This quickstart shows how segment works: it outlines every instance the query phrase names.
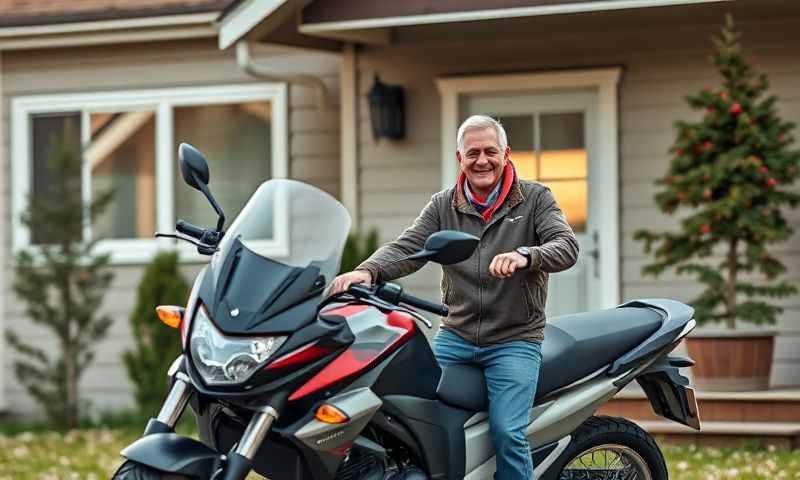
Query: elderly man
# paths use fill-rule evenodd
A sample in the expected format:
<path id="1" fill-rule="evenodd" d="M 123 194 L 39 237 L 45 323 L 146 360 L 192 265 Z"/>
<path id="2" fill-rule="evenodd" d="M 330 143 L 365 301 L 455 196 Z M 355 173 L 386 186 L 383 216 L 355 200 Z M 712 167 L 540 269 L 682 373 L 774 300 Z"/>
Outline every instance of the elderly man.
<path id="1" fill-rule="evenodd" d="M 412 225 L 394 241 L 382 247 L 354 271 L 338 276 L 331 285 L 331 293 L 346 290 L 351 284 L 387 281 L 407 275 L 422 267 L 419 261 L 392 262 L 421 249 L 428 235 L 445 228 L 467 232 L 480 238 L 480 244 L 469 260 L 443 268 L 442 289 L 443 302 L 450 307 L 450 316 L 444 319 L 434 341 L 435 356 L 442 366 L 462 363 L 477 364 L 484 370 L 489 396 L 490 429 L 497 456 L 497 479 L 533 479 L 533 466 L 529 446 L 524 432 L 535 393 L 541 359 L 548 274 L 565 270 L 576 262 L 578 251 L 576 238 L 549 189 L 540 183 L 518 179 L 512 163 L 506 134 L 499 122 L 487 116 L 477 115 L 468 118 L 458 129 L 456 158 L 461 170 L 455 186 L 435 194 Z"/>

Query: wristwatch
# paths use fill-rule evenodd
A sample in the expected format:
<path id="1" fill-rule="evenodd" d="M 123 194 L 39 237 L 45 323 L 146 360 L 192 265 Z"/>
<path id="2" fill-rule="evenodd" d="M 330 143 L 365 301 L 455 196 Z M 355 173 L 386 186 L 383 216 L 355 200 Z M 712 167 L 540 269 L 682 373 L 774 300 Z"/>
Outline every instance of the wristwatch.
<path id="1" fill-rule="evenodd" d="M 531 251 L 529 247 L 525 246 L 520 246 L 522 247 L 518 247 L 515 251 L 519 254 L 523 256 L 527 259 L 527 263 L 524 268 L 526 268 L 530 267 L 531 263 Z"/>

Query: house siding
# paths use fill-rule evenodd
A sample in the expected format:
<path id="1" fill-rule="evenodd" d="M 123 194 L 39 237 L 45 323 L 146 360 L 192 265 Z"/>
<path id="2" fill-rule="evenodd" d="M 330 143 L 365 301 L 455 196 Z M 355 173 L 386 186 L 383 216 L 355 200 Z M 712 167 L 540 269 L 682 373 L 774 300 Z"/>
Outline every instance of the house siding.
<path id="1" fill-rule="evenodd" d="M 248 83 L 256 81 L 238 69 L 233 50 L 220 52 L 215 39 L 2 53 L 2 121 L 3 141 L 5 225 L 10 225 L 11 172 L 14 167 L 10 155 L 10 100 L 16 96 L 27 95 Z M 114 267 L 115 277 L 104 301 L 103 312 L 113 317 L 113 324 L 106 338 L 97 344 L 95 361 L 85 373 L 81 382 L 81 396 L 90 401 L 94 412 L 132 407 L 132 388 L 121 360 L 122 352 L 132 347 L 129 317 L 134 305 L 137 286 L 143 272 L 143 265 L 119 265 Z M 336 105 L 320 112 L 315 102 L 316 94 L 310 88 L 290 85 L 288 107 L 289 176 L 309 183 L 339 197 L 339 114 Z M 303 72 L 319 76 L 331 91 L 331 97 L 338 98 L 338 59 L 336 55 L 270 47 L 254 48 L 254 60 L 268 65 L 279 73 Z M 25 318 L 24 305 L 12 292 L 11 229 L 5 228 L 5 260 L 4 325 L 18 333 L 22 338 L 54 352 L 56 342 L 50 333 Z M 6 348 L 3 360 L 6 407 L 12 414 L 37 415 L 42 412 L 17 381 L 12 370 L 13 353 Z M 203 265 L 189 264 L 182 267 L 187 281 L 192 280 Z"/>
<path id="2" fill-rule="evenodd" d="M 441 76 L 620 66 L 624 69 L 619 88 L 619 171 L 621 251 L 621 301 L 641 297 L 666 297 L 688 302 L 701 290 L 698 284 L 669 272 L 658 279 L 642 276 L 641 267 L 648 261 L 641 244 L 633 240 L 633 232 L 642 227 L 664 229 L 678 226 L 678 218 L 662 215 L 652 200 L 657 190 L 654 181 L 666 172 L 669 162 L 668 150 L 675 136 L 672 125 L 675 120 L 698 118 L 683 101 L 686 94 L 704 87 L 720 85 L 718 76 L 708 60 L 711 34 L 717 32 L 719 24 L 685 25 L 687 17 L 678 24 L 663 26 L 604 28 L 600 24 L 570 33 L 549 32 L 544 36 L 529 34 L 542 31 L 519 23 L 488 41 L 457 39 L 458 31 L 480 34 L 481 26 L 469 31 L 443 25 L 438 31 L 419 29 L 406 35 L 396 34 L 397 46 L 364 48 L 358 53 L 359 93 L 359 190 L 361 225 L 379 229 L 382 242 L 391 240 L 412 222 L 431 195 L 441 188 L 441 105 L 434 79 Z M 796 62 L 800 40 L 800 17 L 765 20 L 738 19 L 745 33 L 745 47 L 755 56 L 757 69 L 769 75 L 773 93 L 779 97 L 779 111 L 785 120 L 800 122 L 800 64 Z M 366 95 L 376 74 L 386 83 L 404 86 L 406 93 L 407 138 L 402 141 L 372 140 Z M 781 333 L 777 340 L 772 386 L 800 385 L 800 295 L 776 302 L 786 308 L 776 327 Z M 774 248 L 788 268 L 786 279 L 800 285 L 800 209 L 785 212 L 796 232 L 793 238 Z M 410 290 L 427 298 L 439 298 L 437 267 L 428 267 L 403 281 Z"/>

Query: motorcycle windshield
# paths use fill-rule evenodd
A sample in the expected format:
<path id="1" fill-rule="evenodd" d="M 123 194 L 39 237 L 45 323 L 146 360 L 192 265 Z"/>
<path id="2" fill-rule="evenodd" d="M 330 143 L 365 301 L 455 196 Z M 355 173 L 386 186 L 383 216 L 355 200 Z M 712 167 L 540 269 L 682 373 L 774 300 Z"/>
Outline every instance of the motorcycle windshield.
<path id="1" fill-rule="evenodd" d="M 255 192 L 227 231 L 212 264 L 223 260 L 235 246 L 237 240 L 250 251 L 260 256 L 290 267 L 316 267 L 324 278 L 326 288 L 338 272 L 342 253 L 351 224 L 350 215 L 343 205 L 329 194 L 315 187 L 295 180 L 275 179 L 263 183 Z"/>

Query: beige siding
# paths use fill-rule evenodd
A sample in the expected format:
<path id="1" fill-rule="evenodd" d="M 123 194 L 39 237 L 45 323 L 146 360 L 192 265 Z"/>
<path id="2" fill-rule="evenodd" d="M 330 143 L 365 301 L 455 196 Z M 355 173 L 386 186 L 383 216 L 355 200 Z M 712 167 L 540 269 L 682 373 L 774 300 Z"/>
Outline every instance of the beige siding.
<path id="1" fill-rule="evenodd" d="M 691 91 L 719 83 L 708 60 L 709 34 L 717 29 L 717 25 L 686 26 L 686 17 L 679 23 L 662 27 L 630 26 L 603 30 L 598 24 L 562 34 L 556 27 L 538 36 L 543 30 L 526 26 L 523 20 L 509 22 L 510 28 L 499 36 L 495 27 L 491 41 L 466 40 L 467 35 L 481 36 L 481 27 L 468 30 L 458 27 L 419 28 L 397 36 L 405 45 L 365 48 L 359 52 L 360 133 L 359 140 L 361 223 L 379 228 L 382 240 L 389 241 L 413 220 L 432 193 L 440 189 L 440 99 L 433 81 L 439 76 L 620 65 L 624 68 L 620 89 L 620 116 L 621 300 L 639 297 L 665 296 L 688 302 L 699 291 L 696 284 L 670 273 L 658 280 L 642 277 L 640 270 L 647 260 L 640 245 L 634 242 L 631 235 L 639 227 L 668 228 L 678 225 L 678 219 L 662 215 L 653 204 L 654 180 L 665 173 L 669 160 L 667 152 L 674 138 L 673 121 L 696 118 L 682 99 Z M 757 21 L 738 18 L 746 33 L 746 46 L 756 55 L 758 68 L 769 74 L 773 92 L 780 97 L 780 112 L 788 120 L 800 122 L 800 64 L 796 62 L 800 40 L 800 17 Z M 366 96 L 376 73 L 386 83 L 402 85 L 406 89 L 408 137 L 403 141 L 372 141 Z M 773 385 L 800 385 L 800 296 L 778 302 L 787 308 L 777 326 L 781 333 L 777 346 Z M 800 285 L 800 232 L 776 249 L 789 268 L 787 278 Z M 405 281 L 420 294 L 430 298 L 438 298 L 438 276 L 434 269 Z M 787 212 L 793 226 L 800 231 L 800 210 Z"/>
<path id="2" fill-rule="evenodd" d="M 3 155 L 6 173 L 13 169 L 9 156 L 9 100 L 17 95 L 211 85 L 255 81 L 237 68 L 233 50 L 220 53 L 213 38 L 209 40 L 21 52 L 4 52 L 2 70 L 3 130 L 4 134 Z M 104 302 L 103 311 L 111 316 L 114 322 L 107 338 L 97 345 L 97 359 L 82 380 L 82 394 L 97 411 L 131 406 L 132 392 L 121 359 L 121 353 L 131 347 L 129 317 L 135 301 L 135 292 L 144 268 L 135 265 L 115 267 L 116 278 Z M 334 195 L 339 196 L 338 106 L 320 112 L 315 103 L 315 92 L 305 87 L 289 86 L 289 176 L 316 185 Z M 267 64 L 277 72 L 302 72 L 319 75 L 331 90 L 333 98 L 338 98 L 338 58 L 334 55 L 264 47 L 255 50 L 255 60 Z M 54 346 L 54 341 L 48 333 L 25 318 L 23 306 L 9 288 L 5 293 L 5 324 L 27 340 L 46 347 Z M 1 359 L 6 379 L 5 391 L 10 411 L 20 414 L 35 414 L 39 410 L 16 381 L 10 368 L 12 354 Z M 192 280 L 201 266 L 197 264 L 184 267 L 186 279 Z M 5 204 L 10 205 L 10 187 L 8 179 L 4 186 Z M 5 245 L 9 247 L 11 233 L 6 228 Z M 9 224 L 11 215 L 6 208 L 4 221 Z M 12 272 L 7 268 L 7 281 L 12 282 Z"/>

